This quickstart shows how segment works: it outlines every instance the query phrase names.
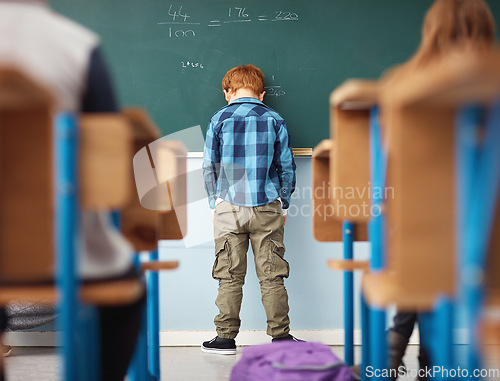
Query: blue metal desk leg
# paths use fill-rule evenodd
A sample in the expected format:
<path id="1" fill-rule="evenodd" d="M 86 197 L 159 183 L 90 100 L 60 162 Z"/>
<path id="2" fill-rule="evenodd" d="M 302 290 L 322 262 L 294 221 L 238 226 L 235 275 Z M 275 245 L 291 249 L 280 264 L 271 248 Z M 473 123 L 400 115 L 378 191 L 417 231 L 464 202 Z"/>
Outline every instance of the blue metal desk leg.
<path id="1" fill-rule="evenodd" d="M 433 360 L 432 365 L 438 365 L 442 370 L 454 369 L 453 342 L 453 302 L 448 298 L 442 298 L 438 303 L 434 314 L 437 340 L 434 353 L 433 354 Z M 450 377 L 446 377 L 446 373 L 444 371 L 438 378 L 442 380 L 450 379 Z"/>
<path id="2" fill-rule="evenodd" d="M 362 337 L 361 358 L 361 364 L 360 373 L 362 381 L 366 381 L 368 378 L 366 374 L 366 368 L 371 362 L 370 355 L 370 351 L 369 316 L 369 308 L 363 295 L 361 291 L 361 298 L 360 296 L 361 304 L 361 333 Z"/>
<path id="3" fill-rule="evenodd" d="M 480 131 L 480 113 L 478 108 L 473 106 L 465 108 L 461 111 L 458 121 L 457 134 L 457 140 L 458 206 L 458 239 L 459 257 L 461 261 L 459 272 L 461 278 L 461 297 L 460 301 L 465 308 L 470 341 L 467 356 L 467 368 L 470 374 L 475 369 L 480 369 L 481 363 L 477 331 L 480 313 L 484 298 L 484 292 L 482 281 L 485 270 L 489 239 L 493 222 L 495 207 L 500 186 L 500 150 L 498 150 L 498 141 L 500 141 L 500 102 L 498 99 L 493 105 L 484 131 Z"/>
<path id="4" fill-rule="evenodd" d="M 354 283 L 352 271 L 344 271 L 344 360 L 346 364 L 350 366 L 354 365 L 354 307 L 353 303 L 354 293 Z M 345 221 L 342 225 L 342 238 L 344 245 L 344 260 L 353 260 L 354 230 L 354 223 Z"/>
<path id="5" fill-rule="evenodd" d="M 436 331 L 436 323 L 437 323 L 435 311 L 427 311 L 423 312 L 418 312 L 418 320 L 420 341 L 419 346 L 426 351 L 428 355 L 430 363 L 434 365 L 434 361 L 437 346 L 440 339 L 438 334 Z M 431 378 L 432 375 L 428 375 L 431 380 L 440 378 L 438 377 Z M 419 376 L 423 374 L 419 368 Z M 439 376 L 439 374 L 435 372 L 435 376 Z"/>
<path id="6" fill-rule="evenodd" d="M 385 310 L 381 310 L 373 307 L 370 310 L 370 363 L 372 368 L 368 369 L 373 371 L 375 375 L 379 374 L 383 375 L 383 370 L 388 369 L 388 363 L 387 348 L 385 326 L 386 328 L 386 314 Z M 385 377 L 380 376 L 373 378 L 379 380 L 385 380 Z"/>
<path id="7" fill-rule="evenodd" d="M 159 276 L 158 272 L 150 271 L 148 275 L 147 287 L 148 293 L 148 314 L 149 360 L 149 371 L 153 379 L 158 380 L 160 379 L 160 355 L 159 350 L 160 346 L 159 339 Z M 150 257 L 152 261 L 158 260 L 159 256 L 158 248 L 150 253 Z"/>
<path id="8" fill-rule="evenodd" d="M 370 139 L 372 202 L 373 212 L 377 206 L 380 211 L 383 200 L 383 192 L 374 191 L 384 189 L 385 185 L 386 158 L 383 150 L 379 122 L 379 110 L 377 106 L 371 109 L 370 120 Z M 386 325 L 386 311 L 373 307 L 370 310 L 370 355 L 371 365 L 374 371 L 381 372 L 388 368 L 387 344 L 385 331 Z M 374 272 L 383 270 L 385 266 L 385 238 L 384 236 L 385 222 L 383 213 L 376 216 L 373 216 L 369 223 L 369 237 L 372 247 L 372 253 L 370 265 L 370 270 Z M 374 378 L 382 381 L 385 377 L 376 377 Z"/>
<path id="9" fill-rule="evenodd" d="M 78 380 L 77 363 L 77 346 L 75 340 L 77 329 L 78 305 L 76 269 L 76 264 L 78 225 L 79 220 L 77 159 L 78 155 L 78 133 L 75 119 L 69 115 L 59 115 L 55 121 L 54 135 L 55 157 L 55 173 L 56 179 L 55 190 L 56 218 L 55 235 L 57 262 L 57 284 L 62 296 L 59 303 L 60 317 L 57 321 L 58 329 L 61 333 L 60 340 L 63 362 L 63 380 L 71 381 Z"/>
<path id="10" fill-rule="evenodd" d="M 147 334 L 148 330 L 147 312 L 147 301 L 143 309 L 143 314 L 139 334 L 137 340 L 136 346 L 127 374 L 129 381 L 150 381 L 151 377 L 148 370 L 148 338 Z M 139 254 L 136 254 L 134 264 L 138 268 L 140 268 L 140 258 Z"/>
<path id="11" fill-rule="evenodd" d="M 474 269 L 474 260 L 466 248 L 468 240 L 468 227 L 467 220 L 470 216 L 470 201 L 474 194 L 473 190 L 479 154 L 479 145 L 477 141 L 477 131 L 481 116 L 481 108 L 477 106 L 470 106 L 462 109 L 458 115 L 456 141 L 457 185 L 457 231 L 458 266 L 457 273 L 460 278 L 458 283 L 460 299 L 459 304 L 465 314 L 466 326 L 469 330 L 465 358 L 465 366 L 469 371 L 478 368 L 480 362 L 474 343 L 474 325 L 472 308 L 478 308 L 480 303 L 476 304 L 475 298 L 480 296 L 473 291 L 475 289 L 473 277 L 479 275 L 477 270 L 465 275 L 467 269 Z"/>
<path id="12" fill-rule="evenodd" d="M 345 362 L 348 366 L 352 366 L 354 363 L 354 318 L 353 295 L 353 271 L 345 271 L 344 274 L 344 340 Z M 350 222 L 343 222 L 343 234 L 344 256 L 344 260 L 353 260 L 353 248 L 354 224 Z"/>
<path id="13" fill-rule="evenodd" d="M 443 297 L 437 301 L 432 311 L 418 313 L 418 321 L 420 337 L 420 347 L 426 351 L 429 357 L 430 369 L 420 368 L 418 376 L 424 378 L 443 381 L 451 379 L 449 371 L 454 368 L 453 343 L 453 304 L 451 300 Z"/>

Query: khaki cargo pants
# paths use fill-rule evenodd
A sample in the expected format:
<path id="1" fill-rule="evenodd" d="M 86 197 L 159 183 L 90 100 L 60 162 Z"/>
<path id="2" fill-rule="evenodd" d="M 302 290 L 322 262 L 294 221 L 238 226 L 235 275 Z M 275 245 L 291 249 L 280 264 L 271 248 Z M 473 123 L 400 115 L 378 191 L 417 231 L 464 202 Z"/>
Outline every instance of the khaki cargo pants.
<path id="1" fill-rule="evenodd" d="M 219 286 L 216 304 L 219 309 L 219 313 L 214 320 L 217 330 L 217 335 L 222 338 L 234 339 L 239 331 L 241 321 L 239 315 L 243 295 L 242 290 L 245 278 L 247 266 L 247 252 L 250 239 L 254 256 L 255 267 L 261 290 L 262 301 L 267 317 L 267 334 L 273 337 L 286 336 L 289 332 L 289 316 L 288 296 L 284 284 L 284 280 L 289 274 L 289 265 L 284 258 L 285 248 L 283 242 L 284 228 L 280 202 L 277 200 L 266 205 L 254 207 L 244 207 L 233 205 L 228 202 L 223 202 L 216 206 L 214 217 L 215 251 L 215 262 L 213 268 L 213 278 L 219 281 Z"/>

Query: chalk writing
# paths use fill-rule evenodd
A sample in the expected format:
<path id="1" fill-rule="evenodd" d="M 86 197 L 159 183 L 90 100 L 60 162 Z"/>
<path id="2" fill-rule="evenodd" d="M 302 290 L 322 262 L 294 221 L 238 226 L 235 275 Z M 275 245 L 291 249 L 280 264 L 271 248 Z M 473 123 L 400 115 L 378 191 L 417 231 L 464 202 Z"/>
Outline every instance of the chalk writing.
<path id="1" fill-rule="evenodd" d="M 178 11 L 172 9 L 172 7 L 174 6 L 170 5 L 168 13 L 168 15 L 172 16 L 172 20 L 175 21 L 177 17 L 180 17 L 184 22 L 188 20 L 187 19 L 191 17 L 185 13 L 183 15 L 182 10 L 182 6 L 179 7 Z"/>
<path id="2" fill-rule="evenodd" d="M 264 14 L 252 16 L 250 11 L 245 7 L 234 7 L 227 8 L 227 13 L 223 17 L 206 22 L 206 25 L 211 28 L 216 27 L 220 27 L 225 24 L 250 23 L 254 21 L 261 22 L 266 22 L 270 21 L 274 22 L 279 21 L 283 22 L 290 21 L 299 21 L 299 16 L 296 12 L 280 10 L 275 11 L 272 16 Z M 191 21 L 191 15 L 185 10 L 183 5 L 176 6 L 170 5 L 167 13 L 168 17 L 168 21 L 157 22 L 158 25 L 180 25 L 184 26 L 191 25 L 202 25 L 202 22 Z M 177 38 L 196 37 L 196 30 L 192 27 L 183 28 L 169 27 L 169 38 Z"/>
<path id="3" fill-rule="evenodd" d="M 181 61 L 181 67 L 184 68 L 203 69 L 204 69 L 204 64 L 199 62 L 185 61 Z"/>
<path id="4" fill-rule="evenodd" d="M 275 86 L 269 86 L 265 87 L 266 94 L 264 95 L 268 96 L 273 97 L 278 97 L 282 96 L 286 94 L 286 92 L 281 89 L 281 86 L 277 85 Z"/>
<path id="5" fill-rule="evenodd" d="M 190 37 L 195 37 L 196 35 L 195 31 L 191 29 L 187 30 L 183 30 L 179 29 L 177 30 L 173 30 L 170 26 L 169 31 L 169 36 L 170 38 L 175 37 L 175 38 Z"/>
<path id="6" fill-rule="evenodd" d="M 236 7 L 230 7 L 228 13 L 230 18 L 232 15 L 232 13 L 237 15 L 237 17 L 244 18 L 248 17 L 248 14 L 244 11 L 246 11 L 246 8 Z"/>
<path id="7" fill-rule="evenodd" d="M 168 10 L 169 21 L 159 22 L 158 25 L 180 25 L 184 26 L 193 25 L 200 25 L 200 22 L 190 22 L 186 21 L 191 17 L 187 12 L 183 11 L 183 7 L 182 5 L 177 8 L 172 5 L 171 4 Z M 192 38 L 197 36 L 195 30 L 189 27 L 185 28 L 179 27 L 173 27 L 169 26 L 169 38 Z"/>
<path id="8" fill-rule="evenodd" d="M 297 13 L 286 11 L 277 11 L 275 17 L 272 21 L 298 21 L 299 17 Z"/>

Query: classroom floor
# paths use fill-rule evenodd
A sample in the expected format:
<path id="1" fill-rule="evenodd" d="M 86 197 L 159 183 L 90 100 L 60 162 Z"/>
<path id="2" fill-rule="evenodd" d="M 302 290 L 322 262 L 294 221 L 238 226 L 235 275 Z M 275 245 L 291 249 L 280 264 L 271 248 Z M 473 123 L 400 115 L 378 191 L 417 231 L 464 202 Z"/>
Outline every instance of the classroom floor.
<path id="1" fill-rule="evenodd" d="M 240 359 L 242 349 L 238 348 L 237 356 L 224 356 L 202 353 L 199 347 L 161 347 L 161 380 L 176 381 L 198 381 L 202 379 L 206 381 L 224 381 L 229 380 L 232 366 Z M 12 357 L 6 358 L 7 381 L 54 381 L 59 379 L 58 375 L 60 363 L 54 348 L 40 347 L 15 347 Z M 405 356 L 405 363 L 408 369 L 418 369 L 418 346 L 410 345 Z M 343 359 L 343 347 L 335 346 L 331 350 Z M 360 347 L 356 347 L 356 357 L 359 358 Z M 415 380 L 411 377 L 404 377 L 399 380 Z M 494 377 L 489 380 L 500 381 L 500 377 Z M 497 358 L 497 367 L 500 365 Z M 494 359 L 490 358 L 490 362 Z"/>

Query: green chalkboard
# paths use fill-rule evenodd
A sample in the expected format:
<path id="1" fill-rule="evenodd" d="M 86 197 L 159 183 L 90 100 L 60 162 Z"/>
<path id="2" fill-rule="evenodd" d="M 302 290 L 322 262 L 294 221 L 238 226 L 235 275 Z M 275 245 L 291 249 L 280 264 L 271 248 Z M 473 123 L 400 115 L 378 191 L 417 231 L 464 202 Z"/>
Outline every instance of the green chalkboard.
<path id="1" fill-rule="evenodd" d="M 267 94 L 264 101 L 279 112 L 288 122 L 294 147 L 313 147 L 321 140 L 329 137 L 329 93 L 347 78 L 378 78 L 389 66 L 406 61 L 413 53 L 419 43 L 422 20 L 432 0 L 254 0 L 250 1 L 208 0 L 52 0 L 53 8 L 87 26 L 101 35 L 105 53 L 112 69 L 122 105 L 138 105 L 146 108 L 160 127 L 164 135 L 200 124 L 204 132 L 211 115 L 225 104 L 221 89 L 221 80 L 227 70 L 238 65 L 251 63 L 261 68 L 266 76 Z M 497 21 L 500 15 L 500 1 L 489 0 Z"/>

